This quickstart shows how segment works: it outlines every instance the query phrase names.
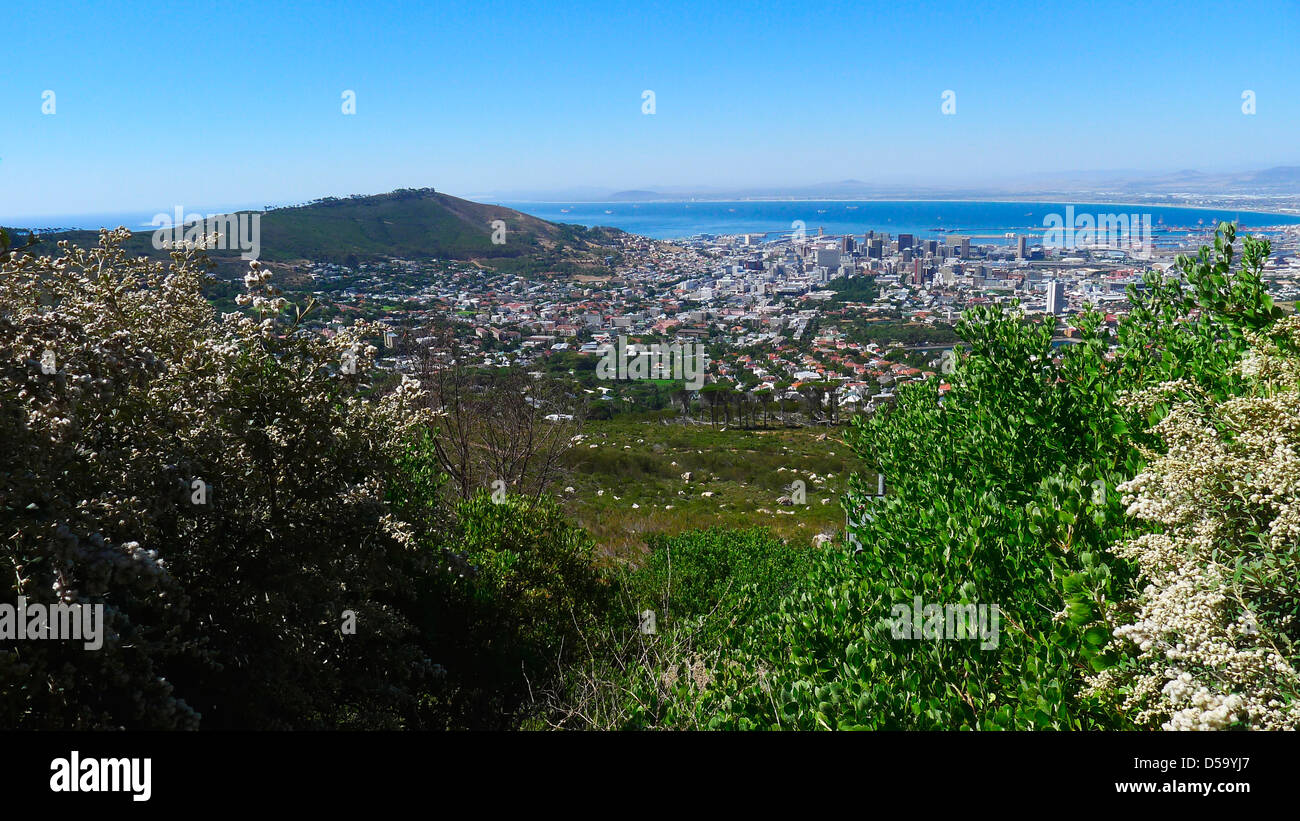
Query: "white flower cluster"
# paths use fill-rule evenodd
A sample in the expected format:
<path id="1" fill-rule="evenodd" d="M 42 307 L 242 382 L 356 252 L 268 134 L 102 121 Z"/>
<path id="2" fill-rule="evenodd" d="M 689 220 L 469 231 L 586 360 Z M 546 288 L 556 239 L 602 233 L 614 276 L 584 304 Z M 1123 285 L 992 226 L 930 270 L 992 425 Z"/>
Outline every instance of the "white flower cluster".
<path id="1" fill-rule="evenodd" d="M 1300 683 L 1292 641 L 1297 626 L 1287 615 L 1300 586 L 1294 555 L 1300 536 L 1300 359 L 1278 343 L 1288 341 L 1300 351 L 1300 317 L 1280 321 L 1268 339 L 1257 337 L 1240 370 L 1258 388 L 1251 395 L 1218 402 L 1179 401 L 1155 428 L 1167 446 L 1162 454 L 1149 454 L 1149 469 L 1120 487 L 1129 514 L 1157 526 L 1157 530 L 1113 549 L 1116 554 L 1135 561 L 1146 583 L 1135 603 L 1132 621 L 1114 630 L 1114 635 L 1135 651 L 1134 664 L 1114 667 L 1090 678 L 1091 691 L 1114 696 L 1139 724 L 1156 724 L 1168 730 L 1229 728 L 1300 729 Z M 1195 391 L 1183 384 L 1164 386 L 1129 399 L 1130 406 L 1141 409 Z"/>
<path id="2" fill-rule="evenodd" d="M 333 614 L 353 605 L 385 565 L 384 552 L 417 547 L 411 528 L 390 514 L 381 481 L 392 454 L 430 420 L 416 405 L 420 386 L 409 379 L 383 398 L 365 398 L 376 349 L 365 340 L 382 337 L 384 326 L 360 322 L 330 338 L 301 329 L 260 262 L 250 264 L 245 302 L 259 314 L 217 316 L 201 292 L 207 274 L 194 248 L 176 248 L 171 266 L 129 256 L 122 248 L 129 231 L 102 231 L 100 247 L 85 250 L 61 242 L 56 258 L 12 255 L 0 267 L 0 530 L 10 583 L 0 585 L 0 598 L 106 604 L 106 640 L 102 655 L 67 660 L 54 648 L 25 648 L 19 666 L 0 664 L 0 689 L 28 701 L 13 714 L 59 716 L 61 710 L 84 710 L 66 726 L 192 727 L 198 720 L 153 665 L 181 653 L 216 654 L 182 629 L 222 631 L 212 610 L 224 605 L 221 586 L 239 587 L 241 574 L 273 554 L 315 585 L 282 595 L 315 595 L 310 607 Z M 320 648 L 315 619 L 284 623 L 263 596 L 262 604 L 291 647 Z M 116 702 L 131 705 L 125 714 L 96 713 L 82 704 Z M 191 500 L 191 483 L 200 477 L 209 491 L 201 504 Z M 337 378 L 346 353 L 354 376 Z M 20 688 L 5 676 L 26 677 Z M 205 605 L 201 621 L 191 611 Z"/>
<path id="3" fill-rule="evenodd" d="M 250 271 L 244 276 L 244 283 L 249 293 L 236 296 L 236 303 L 242 306 L 250 306 L 264 317 L 281 313 L 289 304 L 287 299 L 281 296 L 281 290 L 271 284 L 272 274 L 270 270 L 266 270 L 259 261 L 253 260 L 250 264 Z M 263 327 L 268 327 L 263 319 Z"/>

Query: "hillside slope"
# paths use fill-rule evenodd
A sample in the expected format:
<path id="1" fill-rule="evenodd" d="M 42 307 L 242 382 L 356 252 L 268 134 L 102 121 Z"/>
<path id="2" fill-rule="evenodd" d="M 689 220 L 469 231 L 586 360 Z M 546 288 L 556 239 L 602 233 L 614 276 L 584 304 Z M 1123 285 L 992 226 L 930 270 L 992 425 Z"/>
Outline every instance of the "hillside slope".
<path id="1" fill-rule="evenodd" d="M 482 204 L 426 189 L 401 189 L 385 194 L 320 199 L 304 205 L 267 210 L 260 213 L 260 259 L 270 263 L 312 260 L 350 264 L 383 258 L 464 260 L 499 268 L 522 271 L 603 269 L 607 257 L 617 253 L 614 241 L 618 230 L 552 223 L 505 207 Z M 128 253 L 164 258 L 167 253 L 153 248 L 151 230 L 136 232 L 126 246 Z M 96 243 L 95 231 L 72 231 L 42 236 L 42 245 L 51 246 L 62 238 L 83 246 Z M 244 267 L 237 249 L 209 251 L 221 268 Z M 504 222 L 504 242 L 494 243 L 495 221 Z"/>

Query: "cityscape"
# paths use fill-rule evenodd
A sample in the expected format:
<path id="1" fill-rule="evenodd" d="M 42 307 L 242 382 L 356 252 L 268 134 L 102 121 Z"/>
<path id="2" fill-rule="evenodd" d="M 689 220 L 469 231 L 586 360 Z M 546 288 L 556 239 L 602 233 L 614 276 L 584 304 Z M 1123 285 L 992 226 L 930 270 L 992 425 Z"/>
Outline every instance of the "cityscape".
<path id="1" fill-rule="evenodd" d="M 751 393 L 780 390 L 797 401 L 802 382 L 837 382 L 839 405 L 867 411 L 893 398 L 892 385 L 937 375 L 942 353 L 956 344 L 943 336 L 965 309 L 982 304 L 1017 305 L 1024 313 L 1051 316 L 1057 340 L 1066 344 L 1078 335 L 1069 318 L 1089 308 L 1101 311 L 1112 328 L 1128 310 L 1127 288 L 1142 287 L 1146 273 L 1169 274 L 1178 255 L 1190 253 L 1213 236 L 1199 226 L 1144 248 L 1126 248 L 1127 238 L 1055 248 L 1047 234 L 1006 236 L 991 243 L 951 234 L 935 239 L 873 231 L 860 235 L 794 234 L 701 235 L 673 242 L 623 235 L 619 245 L 620 262 L 605 276 L 536 282 L 526 278 L 486 275 L 475 267 L 401 260 L 348 267 L 330 263 L 308 264 L 313 296 L 355 310 L 383 304 L 385 320 L 403 332 L 378 366 L 411 373 L 418 365 L 413 349 L 435 344 L 427 323 L 450 317 L 457 327 L 458 354 L 490 367 L 530 366 L 553 353 L 574 352 L 594 358 L 622 338 L 702 343 L 712 341 L 719 352 L 707 371 L 708 381 L 731 383 Z M 1275 300 L 1293 303 L 1300 294 L 1300 224 L 1264 227 L 1274 246 L 1262 274 Z M 919 344 L 902 339 L 859 340 L 823 320 L 847 316 L 869 336 L 872 325 L 908 324 Z M 855 280 L 872 282 L 875 295 L 871 300 L 843 300 L 834 286 Z"/>
<path id="2" fill-rule="evenodd" d="M 9 9 L 0 123 L 0 757 L 0 783 L 12 811 L 255 811 L 281 802 L 305 814 L 412 805 L 493 782 L 487 802 L 574 804 L 566 786 L 615 785 L 659 812 L 741 810 L 811 785 L 814 794 L 852 789 L 946 813 L 990 803 L 996 812 L 1133 810 L 1135 794 L 1195 796 L 1203 812 L 1285 802 L 1300 718 L 1300 61 L 1300 7 L 1292 0 L 1043 6 L 1023 0 L 782 4 L 732 0 L 283 3 L 234 0 L 208 10 L 53 0 Z M 749 776 L 728 790 L 686 769 L 704 753 Z"/>

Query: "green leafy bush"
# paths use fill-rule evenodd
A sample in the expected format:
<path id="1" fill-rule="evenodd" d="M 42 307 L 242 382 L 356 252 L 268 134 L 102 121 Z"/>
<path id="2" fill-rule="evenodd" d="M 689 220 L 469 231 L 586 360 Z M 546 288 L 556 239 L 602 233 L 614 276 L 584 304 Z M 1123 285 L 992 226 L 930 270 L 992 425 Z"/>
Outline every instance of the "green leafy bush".
<path id="1" fill-rule="evenodd" d="M 566 521 L 554 500 L 506 496 L 497 503 L 484 491 L 457 506 L 454 526 L 444 537 L 446 548 L 459 558 L 446 577 L 430 576 L 422 583 L 415 610 L 426 653 L 446 671 L 441 684 L 428 692 L 422 710 L 422 723 L 431 727 L 513 728 L 537 711 L 544 695 L 555 688 L 558 672 L 582 652 L 590 652 L 582 637 L 603 625 L 617 588 L 596 565 L 593 542 L 585 532 Z"/>
<path id="2" fill-rule="evenodd" d="M 1259 279 L 1268 244 L 1248 239 L 1241 262 L 1233 261 L 1233 228 L 1223 224 L 1214 249 L 1178 261 L 1179 278 L 1153 277 L 1129 294 L 1135 308 L 1113 334 L 1095 313 L 1079 317 L 1081 344 L 1054 349 L 1050 324 L 1000 307 L 976 307 L 957 326 L 970 348 L 948 380 L 954 389 L 941 399 L 934 382 L 905 386 L 892 410 L 856 421 L 848 439 L 860 456 L 889 479 L 890 495 L 880 502 L 867 499 L 873 489 L 855 481 L 844 505 L 855 520 L 849 542 L 829 551 L 775 609 L 729 631 L 704 685 L 689 697 L 671 700 L 656 716 L 664 725 L 725 728 L 1070 729 L 1129 726 L 1129 717 L 1087 688 L 1087 675 L 1124 662 L 1125 651 L 1109 641 L 1118 604 L 1133 595 L 1135 568 L 1109 549 L 1142 533 L 1147 525 L 1126 516 L 1116 487 L 1143 467 L 1143 447 L 1159 439 L 1154 427 L 1168 409 L 1138 410 L 1118 400 L 1131 391 L 1183 376 L 1214 393 L 1228 394 L 1244 385 L 1235 368 L 1251 334 L 1278 316 Z M 894 606 L 923 603 L 997 605 L 1004 625 L 995 648 L 970 640 L 936 641 L 894 637 Z"/>
<path id="3" fill-rule="evenodd" d="M 562 688 L 553 695 L 546 720 L 553 726 L 607 729 L 625 729 L 676 726 L 697 729 L 701 726 L 686 715 L 679 723 L 667 717 L 695 699 L 710 682 L 728 636 L 752 620 L 770 612 L 783 595 L 804 576 L 816 552 L 774 538 L 763 528 L 740 530 L 715 528 L 649 538 L 650 552 L 643 564 L 624 573 L 618 600 L 603 628 L 584 632 L 585 654 L 565 668 Z M 653 621 L 639 619 L 649 609 Z"/>

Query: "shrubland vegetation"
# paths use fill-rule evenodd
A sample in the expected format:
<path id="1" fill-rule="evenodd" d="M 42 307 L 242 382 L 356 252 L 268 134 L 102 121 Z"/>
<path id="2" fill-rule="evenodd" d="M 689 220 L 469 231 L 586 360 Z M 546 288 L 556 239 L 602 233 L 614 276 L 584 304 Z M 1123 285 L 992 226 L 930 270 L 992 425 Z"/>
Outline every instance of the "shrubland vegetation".
<path id="1" fill-rule="evenodd" d="M 768 428 L 715 430 L 705 426 L 679 424 L 677 419 L 656 415 L 645 418 L 587 422 L 579 441 L 565 454 L 566 476 L 556 489 L 566 510 L 613 559 L 639 562 L 651 533 L 672 535 L 705 527 L 749 528 L 762 525 L 775 535 L 806 547 L 818 533 L 838 533 L 846 520 L 838 501 L 852 472 L 864 469 L 861 461 L 837 436 L 838 431 L 813 428 Z M 795 504 L 796 481 L 803 481 L 804 504 Z"/>
<path id="2" fill-rule="evenodd" d="M 8 727 L 402 727 L 1059 729 L 1295 727 L 1300 485 L 1300 324 L 1272 305 L 1259 279 L 1269 248 L 1222 225 L 1215 245 L 1130 293 L 1132 312 L 1112 329 L 1098 313 L 1078 317 L 1080 344 L 1055 349 L 1050 324 L 1007 307 L 976 308 L 956 327 L 965 348 L 942 399 L 935 380 L 903 386 L 892 409 L 847 421 L 846 440 L 782 440 L 783 430 L 709 432 L 744 445 L 726 453 L 683 428 L 680 441 L 592 428 L 539 472 L 508 461 L 536 429 L 534 403 L 491 403 L 492 387 L 477 382 L 374 383 L 367 374 L 379 328 L 360 322 L 329 340 L 305 329 L 304 309 L 286 304 L 254 265 L 240 300 L 249 313 L 218 316 L 202 296 L 204 266 L 193 250 L 177 250 L 169 267 L 123 254 L 121 234 L 105 232 L 94 250 L 62 246 L 55 258 L 0 251 L 0 518 L 9 599 L 105 604 L 111 630 L 100 652 L 61 642 L 19 641 L 0 646 L 1 721 Z M 554 500 L 562 468 L 632 502 L 638 482 L 691 491 L 691 529 L 668 525 L 613 560 Z M 792 478 L 776 466 L 830 473 L 849 531 L 828 539 L 786 538 L 703 504 L 711 478 L 778 494 Z M 895 606 L 923 603 L 996 605 L 1003 622 L 994 648 L 973 641 L 898 638 L 890 623 Z M 475 421 L 497 407 L 516 421 L 503 438 Z M 518 488 L 492 497 L 483 478 L 517 468 Z M 577 509 L 594 531 L 612 508 Z M 889 495 L 873 499 L 876 471 L 888 478 Z M 467 407 L 457 422 L 447 407 L 460 396 Z M 342 629 L 345 610 L 356 617 L 355 635 Z M 841 475 L 850 446 L 855 479 Z"/>

